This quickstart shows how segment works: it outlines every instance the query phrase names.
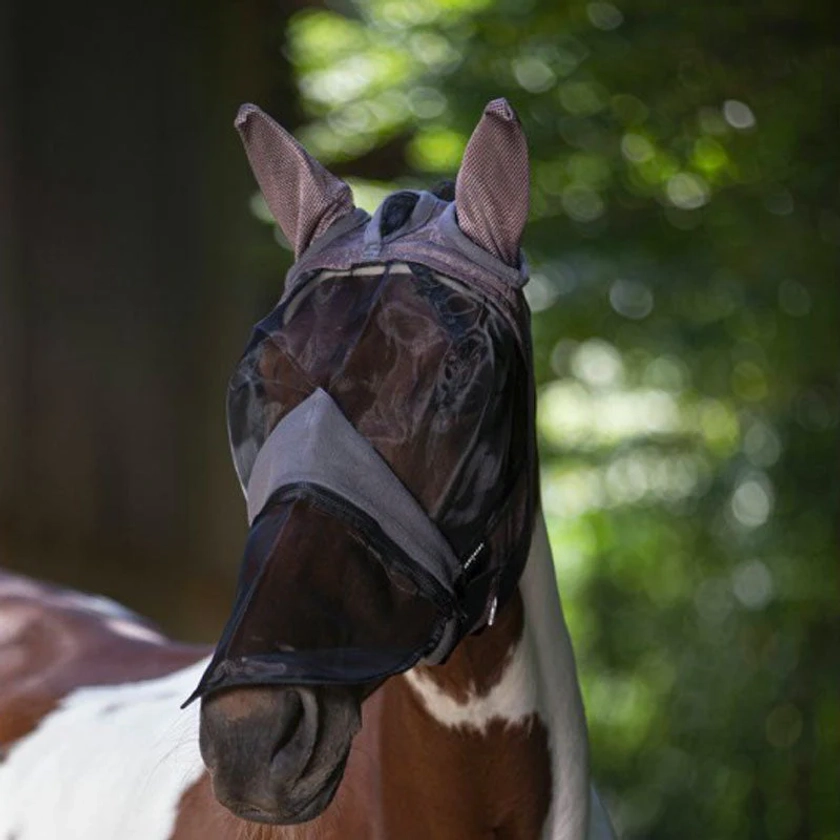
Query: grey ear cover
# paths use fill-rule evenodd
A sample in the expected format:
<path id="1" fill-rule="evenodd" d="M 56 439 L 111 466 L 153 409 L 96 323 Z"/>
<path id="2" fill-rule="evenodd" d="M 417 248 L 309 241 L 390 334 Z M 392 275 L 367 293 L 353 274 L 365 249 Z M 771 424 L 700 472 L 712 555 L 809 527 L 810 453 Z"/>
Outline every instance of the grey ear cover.
<path id="1" fill-rule="evenodd" d="M 240 134 L 253 172 L 268 206 L 298 258 L 314 240 L 328 230 L 334 223 L 354 210 L 352 192 L 345 182 L 333 175 L 306 151 L 299 142 L 270 117 L 254 105 L 246 104 L 241 107 L 236 117 L 235 126 Z"/>
<path id="2" fill-rule="evenodd" d="M 518 267 L 520 244 L 529 210 L 529 162 L 526 138 L 515 112 L 506 99 L 501 98 L 492 101 L 488 104 L 467 145 L 456 181 L 455 202 L 458 225 L 462 232 L 483 249 L 510 266 Z"/>

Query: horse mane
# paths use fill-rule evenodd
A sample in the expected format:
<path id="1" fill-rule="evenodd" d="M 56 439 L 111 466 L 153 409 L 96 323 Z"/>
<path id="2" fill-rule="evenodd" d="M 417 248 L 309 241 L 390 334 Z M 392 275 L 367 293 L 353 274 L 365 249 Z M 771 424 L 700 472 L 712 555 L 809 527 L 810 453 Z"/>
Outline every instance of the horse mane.
<path id="1" fill-rule="evenodd" d="M 385 201 L 382 208 L 380 223 L 380 235 L 384 237 L 397 230 L 405 224 L 413 211 L 419 197 L 418 193 L 413 191 L 400 191 L 389 196 Z M 433 195 L 442 200 L 449 202 L 455 201 L 455 182 L 451 180 L 444 180 L 437 183 L 430 191 Z"/>
<path id="2" fill-rule="evenodd" d="M 383 205 L 380 223 L 380 235 L 384 237 L 402 227 L 410 216 L 419 198 L 416 192 L 402 191 L 394 194 L 387 198 Z"/>

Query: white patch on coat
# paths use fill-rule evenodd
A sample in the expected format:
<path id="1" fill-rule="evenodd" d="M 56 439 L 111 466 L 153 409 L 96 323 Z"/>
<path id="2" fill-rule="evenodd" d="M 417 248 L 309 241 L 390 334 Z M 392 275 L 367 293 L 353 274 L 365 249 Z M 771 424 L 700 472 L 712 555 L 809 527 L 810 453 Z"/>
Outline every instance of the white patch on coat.
<path id="1" fill-rule="evenodd" d="M 31 598 L 35 599 L 44 597 L 45 589 L 38 584 L 25 578 L 3 575 L 0 579 L 0 596 L 5 597 L 16 597 Z"/>
<path id="2" fill-rule="evenodd" d="M 162 678 L 122 685 L 81 688 L 67 696 L 58 708 L 45 717 L 35 731 L 14 744 L 0 767 L 0 837 L 26 840 L 166 840 L 172 836 L 182 795 L 198 780 L 204 770 L 198 747 L 198 702 L 182 711 L 179 706 L 194 688 L 207 664 L 206 660 Z"/>
<path id="3" fill-rule="evenodd" d="M 514 648 L 502 677 L 485 696 L 479 696 L 474 690 L 469 692 L 466 700 L 460 701 L 444 691 L 437 683 L 421 670 L 417 669 L 406 672 L 405 677 L 409 684 L 422 701 L 429 714 L 436 720 L 447 727 L 456 728 L 464 727 L 474 729 L 484 733 L 491 721 L 500 720 L 510 725 L 521 723 L 536 711 L 537 696 L 533 661 L 528 640 L 524 637 Z"/>
<path id="4" fill-rule="evenodd" d="M 74 592 L 63 592 L 54 600 L 61 606 L 75 609 L 106 618 L 119 619 L 131 621 L 143 621 L 135 613 L 116 601 L 105 596 Z"/>
<path id="5" fill-rule="evenodd" d="M 525 610 L 525 634 L 532 639 L 537 661 L 540 716 L 547 726 L 551 755 L 553 790 L 551 806 L 543 831 L 543 840 L 570 840 L 575 837 L 590 840 L 615 840 L 608 817 L 590 781 L 588 758 L 588 737 L 571 641 L 563 614 L 546 526 L 542 513 L 538 511 L 528 562 L 519 583 Z"/>
<path id="6" fill-rule="evenodd" d="M 27 627 L 31 626 L 33 619 L 33 609 L 27 605 L 19 606 L 5 607 L 0 614 L 0 645 L 4 645 L 15 641 Z"/>
<path id="7" fill-rule="evenodd" d="M 26 603 L 4 606 L 0 612 L 0 670 L 8 675 L 14 671 L 25 667 L 29 657 L 26 645 L 24 643 L 26 630 L 31 627 L 41 614 L 38 608 Z"/>
<path id="8" fill-rule="evenodd" d="M 47 605 L 84 612 L 107 619 L 115 619 L 145 624 L 145 620 L 128 608 L 109 597 L 61 589 L 43 585 L 25 578 L 4 576 L 0 581 L 0 598 L 19 598 Z"/>
<path id="9" fill-rule="evenodd" d="M 156 644 L 163 644 L 167 639 L 160 633 L 149 627 L 132 620 L 128 620 L 120 618 L 111 618 L 106 621 L 107 628 L 112 632 L 125 638 Z"/>

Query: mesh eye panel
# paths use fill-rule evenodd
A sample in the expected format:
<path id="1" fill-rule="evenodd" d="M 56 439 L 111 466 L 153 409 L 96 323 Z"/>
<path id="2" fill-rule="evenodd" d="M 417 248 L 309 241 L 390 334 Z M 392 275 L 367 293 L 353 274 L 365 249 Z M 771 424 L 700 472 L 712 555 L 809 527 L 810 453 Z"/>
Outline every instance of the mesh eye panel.
<path id="1" fill-rule="evenodd" d="M 256 454 L 278 421 L 320 387 L 328 392 L 360 434 L 367 438 L 450 540 L 456 552 L 468 550 L 476 538 L 474 524 L 496 506 L 509 490 L 527 449 L 527 377 L 522 356 L 503 318 L 486 302 L 456 282 L 416 265 L 362 267 L 348 272 L 322 272 L 260 324 L 231 384 L 229 418 L 232 445 L 243 485 L 247 483 Z"/>
<path id="2" fill-rule="evenodd" d="M 367 682 L 407 668 L 414 664 L 442 633 L 449 605 L 445 595 L 426 580 L 413 580 L 393 559 L 400 553 L 372 528 L 367 531 L 339 516 L 329 502 L 300 491 L 293 498 L 273 500 L 253 525 L 246 549 L 237 592 L 237 608 L 219 644 L 200 691 L 252 681 L 259 674 L 262 682 L 333 683 Z"/>

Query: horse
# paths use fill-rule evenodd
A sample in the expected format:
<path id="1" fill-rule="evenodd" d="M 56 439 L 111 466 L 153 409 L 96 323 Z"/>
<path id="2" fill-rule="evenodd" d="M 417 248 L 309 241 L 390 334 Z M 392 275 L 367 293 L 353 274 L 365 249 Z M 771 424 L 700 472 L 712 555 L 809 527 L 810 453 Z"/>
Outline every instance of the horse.
<path id="1" fill-rule="evenodd" d="M 235 121 L 259 185 L 296 258 L 277 308 L 257 326 L 230 383 L 227 408 L 232 454 L 246 499 L 250 528 L 231 617 L 214 651 L 171 641 L 150 623 L 110 600 L 0 573 L 0 839 L 81 838 L 311 840 L 504 840 L 612 838 L 612 825 L 590 779 L 585 717 L 538 494 L 529 320 L 522 289 L 528 275 L 520 243 L 528 211 L 528 155 L 522 125 L 505 99 L 489 102 L 467 146 L 453 192 L 400 191 L 386 199 L 372 218 L 353 205 L 351 191 L 260 109 L 244 105 Z"/>

